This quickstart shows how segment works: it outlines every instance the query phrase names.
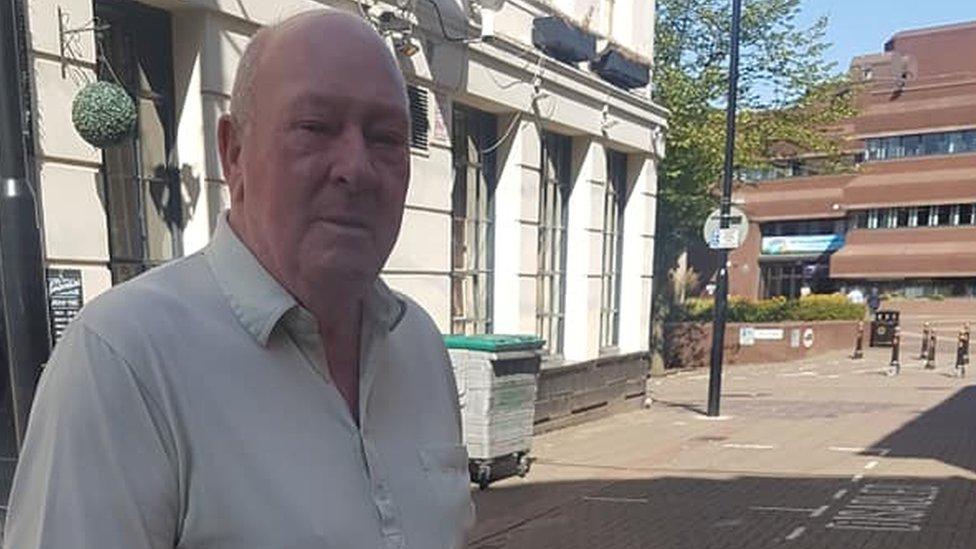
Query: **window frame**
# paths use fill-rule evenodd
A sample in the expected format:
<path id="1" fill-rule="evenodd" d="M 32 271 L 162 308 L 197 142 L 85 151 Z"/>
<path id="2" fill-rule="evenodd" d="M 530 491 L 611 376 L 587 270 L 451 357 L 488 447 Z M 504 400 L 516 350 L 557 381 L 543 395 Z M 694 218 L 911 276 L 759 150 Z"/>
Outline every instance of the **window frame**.
<path id="1" fill-rule="evenodd" d="M 536 275 L 536 334 L 545 341 L 545 351 L 551 356 L 557 358 L 562 356 L 564 349 L 566 285 L 569 199 L 572 183 L 571 164 L 572 138 L 545 130 L 541 138 L 538 243 L 538 261 Z"/>
<path id="2" fill-rule="evenodd" d="M 619 349 L 619 332 L 624 226 L 629 158 L 625 153 L 606 148 L 606 179 L 604 186 L 603 220 L 601 234 L 602 245 L 601 262 L 601 292 L 599 346 L 602 353 Z"/>
<path id="3" fill-rule="evenodd" d="M 497 183 L 496 157 L 494 151 L 485 152 L 495 141 L 497 130 L 497 120 L 492 114 L 456 103 L 452 106 L 452 167 L 454 174 L 452 189 L 451 234 L 451 309 L 450 330 L 452 334 L 494 333 L 494 254 L 495 232 L 495 194 Z M 463 143 L 464 150 L 458 147 Z"/>

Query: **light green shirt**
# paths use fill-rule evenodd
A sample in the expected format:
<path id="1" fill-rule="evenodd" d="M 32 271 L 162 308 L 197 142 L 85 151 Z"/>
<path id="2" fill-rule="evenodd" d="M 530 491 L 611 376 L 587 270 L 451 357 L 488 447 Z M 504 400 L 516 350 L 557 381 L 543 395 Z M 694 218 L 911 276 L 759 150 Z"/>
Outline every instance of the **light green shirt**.
<path id="1" fill-rule="evenodd" d="M 438 330 L 421 308 L 377 282 L 365 301 L 360 370 L 360 428 L 329 377 L 316 322 L 259 264 L 222 217 L 211 244 L 200 253 L 170 263 L 117 287 L 90 303 L 66 331 L 41 379 L 11 494 L 3 547 L 9 549 L 189 549 L 458 548 L 473 521 L 466 453 L 461 443 L 457 396 L 450 365 Z"/>

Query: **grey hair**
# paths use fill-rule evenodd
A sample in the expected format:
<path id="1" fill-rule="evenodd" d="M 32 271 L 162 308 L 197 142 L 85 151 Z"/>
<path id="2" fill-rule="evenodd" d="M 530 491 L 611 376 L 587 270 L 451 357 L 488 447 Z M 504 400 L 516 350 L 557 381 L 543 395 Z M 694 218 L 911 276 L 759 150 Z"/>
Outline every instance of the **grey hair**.
<path id="1" fill-rule="evenodd" d="M 248 43 L 243 53 L 236 70 L 230 101 L 230 119 L 239 130 L 244 130 L 250 122 L 254 88 L 254 78 L 259 61 L 273 32 L 275 27 L 263 27 L 255 34 Z"/>

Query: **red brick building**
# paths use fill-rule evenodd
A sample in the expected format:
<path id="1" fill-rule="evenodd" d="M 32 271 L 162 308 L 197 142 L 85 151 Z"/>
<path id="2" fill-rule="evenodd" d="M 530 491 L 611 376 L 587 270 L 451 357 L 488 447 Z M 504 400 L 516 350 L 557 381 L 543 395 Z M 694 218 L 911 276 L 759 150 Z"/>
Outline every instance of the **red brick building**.
<path id="1" fill-rule="evenodd" d="M 976 21 L 967 23 L 900 32 L 885 43 L 884 52 L 856 57 L 851 64 L 852 75 L 866 84 L 857 98 L 859 114 L 846 125 L 850 153 L 857 166 L 852 174 L 812 176 L 802 160 L 784 161 L 753 175 L 754 182 L 739 185 L 735 197 L 752 222 L 748 241 L 731 255 L 730 293 L 747 297 L 798 296 L 805 286 L 815 293 L 874 287 L 907 295 L 976 295 Z"/>

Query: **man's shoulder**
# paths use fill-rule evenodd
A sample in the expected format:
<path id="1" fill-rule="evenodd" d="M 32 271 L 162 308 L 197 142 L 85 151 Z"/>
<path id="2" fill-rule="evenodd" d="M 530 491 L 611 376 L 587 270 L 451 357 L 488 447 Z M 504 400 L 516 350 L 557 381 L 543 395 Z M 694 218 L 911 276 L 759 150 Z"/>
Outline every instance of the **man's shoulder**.
<path id="1" fill-rule="evenodd" d="M 404 326 L 409 329 L 414 331 L 419 330 L 433 334 L 439 334 L 439 331 L 434 320 L 424 307 L 420 305 L 417 301 L 403 293 L 395 290 L 391 290 L 394 296 L 401 305 L 402 309 L 397 327 Z"/>
<path id="2" fill-rule="evenodd" d="M 187 257 L 174 260 L 109 289 L 86 304 L 76 320 L 107 340 L 121 339 L 141 333 L 151 334 L 163 325 L 183 321 L 204 303 L 201 299 L 212 287 L 211 276 L 201 252 Z"/>

